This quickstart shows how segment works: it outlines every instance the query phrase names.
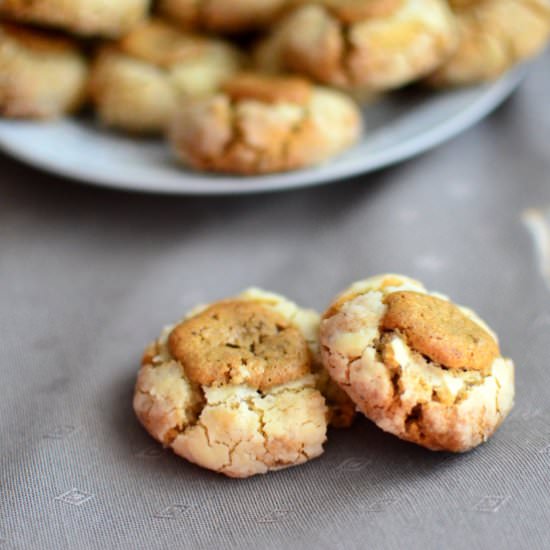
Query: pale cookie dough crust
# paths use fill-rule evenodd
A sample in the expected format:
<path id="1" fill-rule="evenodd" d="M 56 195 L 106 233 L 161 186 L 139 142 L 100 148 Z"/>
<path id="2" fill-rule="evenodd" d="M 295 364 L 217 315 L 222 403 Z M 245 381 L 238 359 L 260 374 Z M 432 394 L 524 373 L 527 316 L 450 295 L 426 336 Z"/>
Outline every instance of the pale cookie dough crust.
<path id="1" fill-rule="evenodd" d="M 428 341 L 429 349 L 415 350 L 416 338 L 411 342 L 411 328 L 415 328 L 422 337 L 421 347 L 425 345 L 426 319 L 422 319 L 413 326 L 404 327 L 410 335 L 404 333 L 402 319 L 397 323 L 390 310 L 390 323 L 384 327 L 384 320 L 388 314 L 388 298 L 396 293 L 399 299 L 403 293 L 423 294 L 428 297 L 430 305 L 437 303 L 436 334 L 446 339 L 453 331 L 442 331 L 441 304 L 430 299 L 446 300 L 442 295 L 430 296 L 420 283 L 402 276 L 391 275 L 371 278 L 357 283 L 344 292 L 326 312 L 321 323 L 320 336 L 323 362 L 331 375 L 349 395 L 361 411 L 381 428 L 402 438 L 435 450 L 462 452 L 475 447 L 492 435 L 511 409 L 514 395 L 514 367 L 512 361 L 496 356 L 487 371 L 472 367 L 470 363 L 464 365 L 462 359 L 469 356 L 464 349 L 460 348 L 461 368 L 449 368 L 421 351 L 433 353 L 432 342 Z M 482 331 L 475 330 L 476 337 L 481 335 L 489 348 L 495 349 L 496 339 L 488 327 L 470 310 L 453 305 Z M 464 336 L 463 332 L 451 338 L 456 346 Z M 444 318 L 457 316 L 456 310 L 450 313 L 444 307 Z M 466 342 L 472 328 L 467 322 Z M 448 353 L 439 343 L 436 351 Z M 464 322 L 458 315 L 459 325 Z M 451 362 L 456 355 L 450 354 Z"/>
<path id="2" fill-rule="evenodd" d="M 152 435 L 179 455 L 201 466 L 231 477 L 245 477 L 303 463 L 322 454 L 326 433 L 328 413 L 324 398 L 316 388 L 314 378 L 310 376 L 290 384 L 283 385 L 262 394 L 245 386 L 228 386 L 220 388 L 195 387 L 187 381 L 180 365 L 175 362 L 166 362 L 159 365 L 146 365 L 141 369 L 134 397 L 134 408 L 140 421 Z"/>

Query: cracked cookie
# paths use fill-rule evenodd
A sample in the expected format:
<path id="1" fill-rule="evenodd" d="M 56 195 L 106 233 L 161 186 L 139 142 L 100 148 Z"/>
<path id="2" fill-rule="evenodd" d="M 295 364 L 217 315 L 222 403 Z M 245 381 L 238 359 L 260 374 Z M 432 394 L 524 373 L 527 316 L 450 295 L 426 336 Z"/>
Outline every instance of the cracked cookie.
<path id="1" fill-rule="evenodd" d="M 8 117 L 42 119 L 54 118 L 75 110 L 83 104 L 88 73 L 88 66 L 76 43 L 69 39 L 48 32 L 28 29 L 10 23 L 0 23 L 0 114 Z"/>
<path id="2" fill-rule="evenodd" d="M 430 293 L 417 281 L 398 275 L 383 275 L 355 283 L 335 300 L 322 317 L 320 331 L 320 340 L 323 363 L 333 378 L 348 394 L 362 412 L 384 430 L 404 439 L 434 450 L 465 452 L 484 442 L 493 434 L 512 408 L 514 395 L 514 364 L 501 356 L 496 337 L 483 321 L 471 310 L 454 304 L 442 295 Z"/>
<path id="3" fill-rule="evenodd" d="M 233 0 L 229 2 L 225 0 L 160 0 L 158 6 L 160 12 L 186 28 L 195 29 L 201 29 L 211 32 L 232 33 L 248 31 L 263 28 L 271 24 L 274 19 L 289 0 Z"/>
<path id="4" fill-rule="evenodd" d="M 135 133 L 162 133 L 175 112 L 178 102 L 185 99 L 207 95 L 216 91 L 221 83 L 238 69 L 242 61 L 241 55 L 236 48 L 223 41 L 182 31 L 159 19 L 152 19 L 140 25 L 120 40 L 102 48 L 93 66 L 90 86 L 91 94 L 100 121 L 107 126 Z"/>
<path id="5" fill-rule="evenodd" d="M 269 76 L 250 73 L 242 73 L 224 82 L 221 93 L 207 99 L 183 105 L 176 116 L 169 132 L 170 141 L 177 156 L 184 164 L 199 170 L 233 173 L 248 175 L 291 170 L 321 163 L 338 154 L 355 143 L 361 134 L 362 126 L 361 114 L 357 106 L 350 98 L 336 91 L 314 86 L 304 79 L 297 77 Z"/>
<path id="6" fill-rule="evenodd" d="M 284 17 L 267 39 L 258 46 L 255 56 L 258 67 L 263 71 L 274 72 L 287 70 L 303 74 L 319 82 L 350 90 L 364 90 L 368 93 L 375 93 L 400 87 L 432 72 L 455 50 L 457 37 L 454 18 L 445 0 L 374 0 L 370 2 L 359 2 L 347 0 L 319 0 L 299 7 Z"/>
<path id="7" fill-rule="evenodd" d="M 550 2 L 546 0 L 452 0 L 451 4 L 455 11 L 459 36 L 458 47 L 454 53 L 426 82 L 437 87 L 467 85 L 495 79 L 515 65 L 534 56 L 542 50 L 550 36 Z"/>
<path id="8" fill-rule="evenodd" d="M 251 288 L 234 298 L 195 309 L 180 323 L 165 328 L 160 338 L 148 347 L 144 355 L 135 390 L 133 405 L 138 419 L 152 436 L 179 455 L 201 466 L 231 477 L 246 477 L 303 463 L 322 454 L 328 424 L 343 426 L 351 424 L 355 408 L 345 393 L 329 380 L 319 362 L 318 337 L 319 316 L 316 312 L 299 308 L 293 303 L 280 296 Z"/>
<path id="9" fill-rule="evenodd" d="M 146 17 L 150 6 L 150 0 L 9 0 L 1 0 L 0 5 L 0 15 L 7 17 L 19 22 L 24 22 L 62 28 L 76 34 L 89 35 L 99 35 L 111 37 L 119 36 L 129 31 L 133 26 Z"/>

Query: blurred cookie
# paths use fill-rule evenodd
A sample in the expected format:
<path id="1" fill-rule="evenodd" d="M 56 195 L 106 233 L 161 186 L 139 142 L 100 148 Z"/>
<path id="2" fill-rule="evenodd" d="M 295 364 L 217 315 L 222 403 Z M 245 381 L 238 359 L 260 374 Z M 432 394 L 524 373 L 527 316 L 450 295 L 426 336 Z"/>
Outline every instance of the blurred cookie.
<path id="1" fill-rule="evenodd" d="M 224 84 L 222 93 L 205 100 L 184 105 L 179 111 L 171 128 L 170 137 L 175 153 L 184 164 L 200 170 L 247 174 L 258 174 L 289 170 L 322 163 L 355 143 L 361 134 L 361 115 L 356 105 L 347 97 L 339 92 L 311 85 L 308 81 L 295 77 L 272 77 L 254 74 L 239 74 Z"/>
<path id="2" fill-rule="evenodd" d="M 147 15 L 150 6 L 151 0 L 18 0 L 1 0 L 0 5 L 0 14 L 20 22 L 26 22 L 62 28 L 77 34 L 88 35 L 100 35 L 114 37 L 124 34 Z"/>
<path id="3" fill-rule="evenodd" d="M 373 0 L 369 2 L 360 2 L 348 0 L 318 0 L 297 8 L 283 19 L 268 38 L 258 46 L 256 53 L 257 66 L 262 70 L 272 72 L 288 70 L 309 76 L 319 82 L 346 89 L 365 89 L 372 92 L 379 92 L 399 87 L 428 74 L 440 65 L 453 51 L 456 46 L 456 31 L 454 17 L 445 0 Z"/>
<path id="4" fill-rule="evenodd" d="M 158 6 L 160 12 L 187 28 L 194 29 L 202 29 L 213 32 L 232 33 L 248 31 L 265 27 L 272 23 L 273 19 L 288 2 L 287 0 L 160 0 Z"/>
<path id="5" fill-rule="evenodd" d="M 451 0 L 456 14 L 459 40 L 458 48 L 449 60 L 440 67 L 427 81 L 432 85 L 440 87 L 472 84 L 495 79 L 518 63 L 532 57 L 542 50 L 550 36 L 550 2 L 546 0 Z"/>
<path id="6" fill-rule="evenodd" d="M 0 115 L 17 118 L 36 118 L 41 119 L 54 118 L 75 110 L 83 103 L 88 72 L 87 64 L 76 43 L 68 39 L 37 30 L 31 30 L 8 23 L 0 23 Z"/>
<path id="7" fill-rule="evenodd" d="M 107 126 L 136 133 L 162 133 L 171 118 L 179 100 L 211 94 L 219 89 L 220 84 L 237 70 L 242 62 L 241 54 L 229 44 L 219 40 L 182 31 L 160 20 L 154 19 L 143 23 L 116 43 L 103 47 L 93 66 L 91 82 L 91 95 L 101 122 Z"/>
<path id="8" fill-rule="evenodd" d="M 318 326 L 320 317 L 313 311 L 300 309 L 293 303 L 278 295 L 252 289 L 233 298 L 195 309 L 181 323 L 166 328 L 159 339 L 146 350 L 138 377 L 134 398 L 134 409 L 140 421 L 150 434 L 177 454 L 201 466 L 232 477 L 246 477 L 303 463 L 322 454 L 331 412 L 319 388 Z M 339 399 L 338 420 L 347 415 L 351 421 L 353 404 Z"/>
<path id="9" fill-rule="evenodd" d="M 427 292 L 419 282 L 397 275 L 383 275 L 356 283 L 338 297 L 325 313 L 321 322 L 320 339 L 323 362 L 333 378 L 348 394 L 363 413 L 385 431 L 433 450 L 464 452 L 480 444 L 491 436 L 512 408 L 514 395 L 514 366 L 512 361 L 501 357 L 496 336 L 471 310 L 455 305 L 442 295 Z"/>

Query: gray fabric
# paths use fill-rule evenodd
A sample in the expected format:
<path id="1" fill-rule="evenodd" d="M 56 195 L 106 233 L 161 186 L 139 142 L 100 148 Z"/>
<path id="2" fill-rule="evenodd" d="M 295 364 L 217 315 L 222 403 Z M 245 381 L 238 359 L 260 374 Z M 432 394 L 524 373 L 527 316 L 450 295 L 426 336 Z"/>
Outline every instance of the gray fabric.
<path id="1" fill-rule="evenodd" d="M 0 548 L 50 549 L 157 548 L 452 548 L 477 549 L 548 548 L 550 541 L 550 369 L 547 364 L 550 300 L 529 234 L 520 217 L 525 208 L 549 204 L 550 56 L 545 56 L 516 95 L 487 121 L 427 155 L 385 172 L 326 187 L 283 194 L 241 198 L 197 199 L 129 195 L 74 185 L 0 157 L 0 417 L 1 421 Z M 363 418 L 349 431 L 331 432 L 324 456 L 305 466 L 242 481 L 229 479 L 204 471 L 160 449 L 138 424 L 131 409 L 132 389 L 142 348 L 166 324 L 195 304 L 229 295 L 252 284 L 283 293 L 305 305 L 322 309 L 337 291 L 355 279 L 385 271 L 404 272 L 478 310 L 500 334 L 503 350 L 517 362 L 517 400 L 514 412 L 493 440 L 463 457 L 431 453 L 385 434 Z"/>

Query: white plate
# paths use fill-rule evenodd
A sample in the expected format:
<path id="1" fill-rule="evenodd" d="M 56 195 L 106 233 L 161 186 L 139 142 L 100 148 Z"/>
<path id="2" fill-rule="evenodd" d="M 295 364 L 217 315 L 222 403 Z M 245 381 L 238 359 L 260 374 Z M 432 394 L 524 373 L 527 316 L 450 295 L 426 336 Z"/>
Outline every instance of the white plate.
<path id="1" fill-rule="evenodd" d="M 236 194 L 278 190 L 315 185 L 364 173 L 393 164 L 418 154 L 458 134 L 484 117 L 503 101 L 519 84 L 525 73 L 525 68 L 519 68 L 493 84 L 443 93 L 432 93 L 409 90 L 391 96 L 365 109 L 367 133 L 359 144 L 331 162 L 312 169 L 259 177 L 226 177 L 195 173 L 181 168 L 172 160 L 168 148 L 160 141 L 143 141 L 101 131 L 94 125 L 78 119 L 68 119 L 53 123 L 39 123 L 8 121 L 0 121 L 0 147 L 13 156 L 42 169 L 88 183 L 108 187 L 146 192 L 185 194 Z"/>

